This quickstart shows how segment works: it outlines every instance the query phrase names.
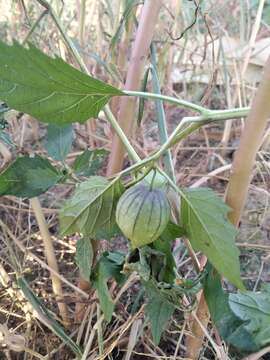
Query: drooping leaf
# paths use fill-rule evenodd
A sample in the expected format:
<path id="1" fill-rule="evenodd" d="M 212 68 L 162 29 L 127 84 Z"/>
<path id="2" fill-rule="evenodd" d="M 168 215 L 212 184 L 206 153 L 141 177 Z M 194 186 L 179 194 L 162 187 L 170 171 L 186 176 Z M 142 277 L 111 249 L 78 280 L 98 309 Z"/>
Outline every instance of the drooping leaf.
<path id="1" fill-rule="evenodd" d="M 174 281 L 175 277 L 174 268 L 176 267 L 175 260 L 172 253 L 172 241 L 184 235 L 183 229 L 182 229 L 177 225 L 171 222 L 170 221 L 165 230 L 158 239 L 153 242 L 153 248 L 161 252 L 165 255 L 165 260 L 166 260 L 165 264 L 164 273 L 164 279 L 167 283 L 171 283 Z"/>
<path id="2" fill-rule="evenodd" d="M 76 189 L 74 195 L 65 203 L 60 212 L 60 225 L 62 234 L 67 235 L 79 232 L 86 236 L 91 236 L 97 238 L 110 238 L 118 228 L 117 228 L 115 220 L 115 210 L 117 202 L 124 190 L 123 186 L 118 178 L 110 182 L 106 178 L 99 176 L 93 176 L 86 181 L 79 184 Z"/>
<path id="3" fill-rule="evenodd" d="M 229 305 L 229 296 L 223 289 L 221 283 L 221 277 L 209 263 L 207 266 L 208 270 L 208 274 L 205 279 L 204 284 L 204 293 L 211 317 L 211 318 L 217 329 L 220 335 L 228 344 L 232 345 L 239 350 L 248 352 L 255 351 L 258 349 L 252 337 L 245 327 L 244 321 L 232 311 Z"/>
<path id="4" fill-rule="evenodd" d="M 144 286 L 148 297 L 148 302 L 145 310 L 150 322 L 153 339 L 155 344 L 158 345 L 160 341 L 162 333 L 166 327 L 168 321 L 173 314 L 175 310 L 175 306 L 167 300 L 153 283 L 149 281 L 150 282 L 144 282 Z"/>
<path id="5" fill-rule="evenodd" d="M 145 103 L 145 98 L 141 97 L 139 99 L 139 107 L 138 112 L 137 125 L 140 126 L 143 118 Z M 148 78 L 150 70 L 150 67 L 148 67 L 145 72 L 141 87 L 141 91 L 144 92 L 148 91 L 147 90 L 147 86 Z"/>
<path id="6" fill-rule="evenodd" d="M 229 296 L 229 304 L 230 308 L 236 316 L 240 318 L 244 323 L 244 329 L 251 335 L 252 339 L 256 345 L 257 349 L 264 347 L 270 344 L 270 290 L 267 286 L 259 292 L 254 292 L 250 291 L 244 292 L 238 292 L 237 294 L 231 293 Z"/>
<path id="7" fill-rule="evenodd" d="M 52 58 L 44 54 L 33 46 L 29 44 L 29 50 L 16 43 L 10 46 L 0 42 L 0 99 L 8 104 L 9 107 L 29 114 L 41 121 L 61 125 L 69 124 L 75 122 L 83 122 L 92 117 L 96 117 L 105 104 L 109 101 L 111 97 L 123 95 L 121 91 L 103 82 L 93 78 L 83 73 L 66 63 L 58 57 Z"/>
<path id="8" fill-rule="evenodd" d="M 112 301 L 110 293 L 108 289 L 107 282 L 109 278 L 113 278 L 120 284 L 124 281 L 125 277 L 121 272 L 124 261 L 125 255 L 118 252 L 115 253 L 111 252 L 104 252 L 96 265 L 92 275 L 93 285 L 96 289 L 98 293 L 99 300 L 102 311 L 103 311 L 105 320 L 109 322 L 111 319 L 114 307 L 113 301 Z"/>
<path id="9" fill-rule="evenodd" d="M 236 229 L 232 225 L 226 218 L 227 213 L 229 209 L 227 205 L 210 189 L 192 189 L 183 191 L 181 203 L 181 222 L 193 247 L 197 251 L 202 251 L 217 270 L 232 283 L 236 286 L 242 289 L 244 288 L 240 276 L 239 251 L 235 244 Z"/>
<path id="10" fill-rule="evenodd" d="M 74 172 L 75 170 L 76 175 L 81 176 L 89 176 L 96 175 L 97 170 L 100 168 L 105 158 L 108 154 L 108 151 L 104 149 L 99 149 L 89 150 L 87 149 L 75 159 L 73 166 Z"/>
<path id="11" fill-rule="evenodd" d="M 71 149 L 73 138 L 73 132 L 72 125 L 62 126 L 58 126 L 53 124 L 49 124 L 47 130 L 47 138 L 46 149 L 48 153 L 52 158 L 56 160 L 61 161 L 65 160 L 66 157 Z"/>
<path id="12" fill-rule="evenodd" d="M 61 180 L 63 176 L 56 168 L 52 166 L 50 162 L 46 159 L 37 155 L 33 157 L 26 156 L 18 158 L 0 174 L 0 196 L 7 195 L 16 195 L 14 196 L 29 198 L 37 196 L 45 192 Z"/>
<path id="13" fill-rule="evenodd" d="M 93 257 L 93 251 L 91 241 L 91 239 L 87 237 L 83 237 L 78 240 L 76 246 L 76 251 L 75 260 L 80 270 L 80 274 L 81 274 L 83 278 L 89 281 L 92 269 Z"/>

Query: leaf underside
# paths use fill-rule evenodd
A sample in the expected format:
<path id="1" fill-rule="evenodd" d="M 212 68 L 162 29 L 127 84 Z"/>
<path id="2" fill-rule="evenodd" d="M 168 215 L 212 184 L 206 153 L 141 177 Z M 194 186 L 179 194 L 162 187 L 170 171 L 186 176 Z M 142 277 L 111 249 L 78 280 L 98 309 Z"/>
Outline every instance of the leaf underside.
<path id="1" fill-rule="evenodd" d="M 39 120 L 48 123 L 53 123 L 61 125 L 77 122 L 83 122 L 92 117 L 97 117 L 99 112 L 109 100 L 113 96 L 119 96 L 124 94 L 121 91 L 103 82 L 93 78 L 81 72 L 65 62 L 58 57 L 52 58 L 43 53 L 32 45 L 30 43 L 27 50 L 15 41 L 11 47 L 0 41 L 0 99 L 6 102 L 10 108 L 27 113 Z"/>
<path id="2" fill-rule="evenodd" d="M 47 191 L 51 187 L 53 186 L 63 178 L 63 175 L 55 168 L 51 164 L 48 160 L 37 155 L 33 157 L 26 156 L 18 158 L 3 171 L 0 175 L 0 196 L 7 195 L 12 195 L 20 197 L 30 198 L 41 194 Z"/>
<path id="3" fill-rule="evenodd" d="M 76 251 L 75 260 L 80 270 L 80 273 L 85 280 L 89 281 L 91 273 L 93 260 L 93 251 L 91 242 L 91 238 L 85 237 L 78 240 L 76 246 Z"/>
<path id="4" fill-rule="evenodd" d="M 54 159 L 58 161 L 64 161 L 66 157 L 70 151 L 72 146 L 73 136 L 73 132 L 72 125 L 63 126 L 59 126 L 52 124 L 50 124 L 47 129 L 47 138 L 46 149 L 49 155 Z"/>
<path id="5" fill-rule="evenodd" d="M 237 287 L 243 289 L 243 285 L 240 276 L 239 251 L 235 244 L 236 229 L 232 225 L 226 218 L 229 208 L 211 189 L 193 189 L 183 191 L 181 206 L 181 218 L 182 224 L 193 247 L 197 251 L 202 251 L 217 270 L 221 274 Z"/>
<path id="6" fill-rule="evenodd" d="M 115 209 L 117 201 L 125 189 L 118 178 L 110 183 L 107 179 L 100 176 L 93 176 L 86 181 L 79 184 L 76 189 L 74 195 L 65 203 L 60 212 L 60 224 L 62 235 L 69 235 L 78 232 L 82 233 L 85 236 L 99 237 L 100 232 L 102 229 L 101 238 L 107 238 L 106 235 L 111 236 L 116 228 L 115 215 Z"/>

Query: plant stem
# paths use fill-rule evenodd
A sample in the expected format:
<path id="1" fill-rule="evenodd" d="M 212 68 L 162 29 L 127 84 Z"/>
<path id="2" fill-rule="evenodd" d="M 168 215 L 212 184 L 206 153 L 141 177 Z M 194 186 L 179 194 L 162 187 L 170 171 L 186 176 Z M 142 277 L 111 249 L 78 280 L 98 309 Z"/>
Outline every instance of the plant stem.
<path id="1" fill-rule="evenodd" d="M 209 110 L 199 105 L 189 102 L 185 100 L 179 99 L 173 97 L 167 96 L 161 94 L 146 92 L 137 91 L 125 90 L 121 90 L 128 96 L 133 96 L 140 97 L 157 100 L 162 100 L 170 103 L 175 104 L 181 107 L 193 110 L 198 112 L 202 114 L 206 114 L 210 111 Z"/>
<path id="2" fill-rule="evenodd" d="M 168 139 L 168 135 L 166 125 L 166 118 L 164 109 L 163 102 L 159 100 L 155 101 L 157 115 L 159 134 L 161 144 L 164 144 Z M 154 92 L 161 95 L 160 83 L 157 71 L 157 65 L 156 52 L 154 44 L 152 42 L 151 47 L 151 57 L 152 65 L 151 69 L 152 75 L 152 81 Z M 164 155 L 164 167 L 167 174 L 175 181 L 175 176 L 173 164 L 172 157 L 170 150 L 168 149 Z"/>
<path id="3" fill-rule="evenodd" d="M 44 16 L 48 14 L 48 10 L 46 8 L 39 16 L 38 18 L 32 26 L 31 28 L 22 42 L 22 45 L 24 45 L 28 40 L 32 34 L 35 30 L 38 25 L 43 18 Z"/>
<path id="4" fill-rule="evenodd" d="M 130 143 L 127 137 L 114 116 L 109 107 L 107 107 L 105 111 L 107 118 L 125 147 L 131 159 L 135 162 L 137 162 L 141 160 L 135 150 Z"/>
<path id="5" fill-rule="evenodd" d="M 139 89 L 145 61 L 147 56 L 152 39 L 155 27 L 158 20 L 159 11 L 162 4 L 162 0 L 146 0 L 143 6 L 134 43 L 133 43 L 125 85 L 126 90 Z M 128 97 L 122 97 L 120 100 L 120 106 L 118 120 L 120 126 L 128 138 L 132 133 L 133 122 L 136 105 L 136 99 Z M 117 134 L 115 134 L 112 143 L 112 147 L 107 170 L 107 175 L 111 175 L 121 170 L 122 168 L 125 152 L 123 145 Z"/>

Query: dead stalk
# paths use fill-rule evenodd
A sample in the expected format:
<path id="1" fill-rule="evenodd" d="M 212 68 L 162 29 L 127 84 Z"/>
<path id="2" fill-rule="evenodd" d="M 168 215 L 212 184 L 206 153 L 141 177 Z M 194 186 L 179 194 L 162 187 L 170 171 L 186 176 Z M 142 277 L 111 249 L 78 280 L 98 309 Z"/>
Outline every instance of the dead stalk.
<path id="1" fill-rule="evenodd" d="M 149 50 L 150 45 L 158 18 L 159 11 L 162 4 L 162 0 L 146 0 L 142 10 L 138 28 L 136 35 L 134 44 L 132 48 L 131 56 L 125 84 L 125 90 L 138 90 L 142 76 L 145 60 Z M 120 101 L 120 107 L 118 121 L 123 130 L 127 136 L 131 135 L 136 103 L 136 99 L 132 97 L 123 97 Z M 106 174 L 111 175 L 121 170 L 124 158 L 125 150 L 121 141 L 117 135 L 115 134 L 112 141 L 112 149 Z"/>
<path id="2" fill-rule="evenodd" d="M 55 254 L 51 236 L 50 235 L 46 221 L 38 198 L 34 196 L 30 201 L 32 207 L 39 227 L 43 242 L 46 256 L 48 264 L 51 268 L 57 272 L 59 272 L 58 267 L 57 260 Z M 57 299 L 63 299 L 63 294 L 62 287 L 60 279 L 51 272 L 52 285 L 54 294 L 55 294 Z M 60 313 L 66 325 L 69 323 L 68 311 L 65 302 L 59 302 L 58 305 Z"/>

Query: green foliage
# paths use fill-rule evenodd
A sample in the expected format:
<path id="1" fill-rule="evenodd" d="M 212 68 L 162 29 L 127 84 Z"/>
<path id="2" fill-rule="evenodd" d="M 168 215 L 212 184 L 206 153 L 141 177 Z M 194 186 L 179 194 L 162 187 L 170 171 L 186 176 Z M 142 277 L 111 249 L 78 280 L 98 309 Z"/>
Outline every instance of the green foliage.
<path id="1" fill-rule="evenodd" d="M 175 306 L 171 303 L 168 300 L 159 290 L 152 282 L 145 282 L 144 285 L 148 298 L 148 302 L 145 310 L 150 322 L 153 339 L 155 344 L 158 345 L 160 341 L 161 335 L 166 327 L 168 321 L 171 317 L 175 310 Z"/>
<path id="2" fill-rule="evenodd" d="M 101 166 L 106 156 L 108 155 L 108 151 L 104 149 L 99 149 L 89 150 L 87 149 L 75 159 L 73 166 L 74 172 L 75 170 L 76 175 L 81 176 L 90 176 L 95 175 L 97 171 Z"/>
<path id="3" fill-rule="evenodd" d="M 237 294 L 231 293 L 229 296 L 229 305 L 234 314 L 242 320 L 244 329 L 249 333 L 257 348 L 257 350 L 270 344 L 270 289 L 269 284 L 263 287 L 261 292 L 254 292 L 250 291 L 244 292 L 238 292 Z"/>
<path id="4" fill-rule="evenodd" d="M 125 280 L 125 276 L 121 272 L 124 261 L 124 255 L 119 252 L 104 252 L 96 265 L 92 275 L 93 285 L 97 290 L 101 308 L 104 314 L 105 320 L 109 322 L 111 319 L 114 307 L 114 304 L 111 298 L 110 293 L 108 289 L 107 282 L 109 278 L 114 278 L 117 282 L 121 284 Z"/>
<path id="5" fill-rule="evenodd" d="M 7 168 L 0 174 L 0 196 L 7 195 L 16 195 L 14 196 L 29 198 L 37 196 L 47 191 L 51 187 L 58 183 L 63 178 L 63 174 L 53 167 L 50 162 L 46 159 L 37 155 L 33 157 L 26 156 L 18 158 Z"/>
<path id="6" fill-rule="evenodd" d="M 242 351 L 252 352 L 257 350 L 257 348 L 252 337 L 248 331 L 246 330 L 244 322 L 234 313 L 229 305 L 229 296 L 222 288 L 220 275 L 216 272 L 212 266 L 208 264 L 208 273 L 204 283 L 204 293 L 211 317 L 220 335 L 227 343 L 232 345 L 239 350 Z"/>
<path id="7" fill-rule="evenodd" d="M 181 222 L 193 247 L 197 251 L 201 251 L 205 254 L 216 269 L 232 283 L 243 290 L 243 286 L 240 275 L 239 251 L 235 244 L 236 229 L 226 219 L 226 215 L 229 209 L 227 205 L 210 189 L 193 189 L 184 191 L 183 192 L 181 203 Z"/>
<path id="8" fill-rule="evenodd" d="M 159 238 L 155 241 L 152 243 L 153 248 L 164 254 L 165 258 L 164 270 L 164 281 L 168 283 L 173 283 L 173 282 L 175 278 L 174 268 L 176 267 L 175 261 L 171 250 L 172 242 L 177 238 L 181 237 L 184 233 L 183 229 L 181 228 L 177 225 L 171 222 L 169 222 L 169 223 L 164 231 Z"/>
<path id="9" fill-rule="evenodd" d="M 91 239 L 87 237 L 83 237 L 78 240 L 76 246 L 76 251 L 75 260 L 80 270 L 80 273 L 85 280 L 89 280 L 90 278 L 92 268 L 93 258 L 93 251 L 91 241 Z"/>
<path id="10" fill-rule="evenodd" d="M 100 176 L 93 176 L 86 181 L 79 184 L 76 188 L 74 195 L 66 201 L 60 212 L 60 225 L 62 234 L 65 235 L 74 234 L 75 232 L 79 232 L 86 236 L 97 238 L 106 238 L 110 239 L 118 229 L 115 222 L 115 210 L 117 201 L 125 189 L 118 178 L 110 182 L 105 178 Z"/>
<path id="11" fill-rule="evenodd" d="M 250 291 L 226 294 L 222 288 L 220 276 L 215 271 L 209 263 L 208 268 L 208 274 L 205 280 L 204 289 L 205 296 L 211 317 L 221 336 L 227 343 L 232 345 L 237 349 L 243 352 L 252 352 L 257 351 L 270 343 L 270 290 L 269 285 L 263 286 L 261 292 L 252 292 Z"/>
<path id="12" fill-rule="evenodd" d="M 139 107 L 138 112 L 137 125 L 140 126 L 143 118 L 145 103 L 145 98 L 141 97 L 139 99 Z M 147 90 L 147 86 L 148 78 L 150 71 L 150 67 L 148 67 L 145 72 L 143 80 L 142 79 L 141 91 L 146 92 Z"/>
<path id="13" fill-rule="evenodd" d="M 71 150 L 73 138 L 73 130 L 71 125 L 63 126 L 58 126 L 53 124 L 49 124 L 47 130 L 47 138 L 46 149 L 49 155 L 54 159 L 59 161 L 63 161 Z"/>
<path id="14" fill-rule="evenodd" d="M 75 122 L 84 122 L 92 117 L 97 117 L 98 113 L 110 99 L 113 96 L 119 96 L 124 94 L 121 91 L 103 82 L 86 75 L 66 63 L 58 57 L 51 58 L 29 44 L 29 49 L 24 48 L 16 42 L 11 46 L 5 44 L 0 41 L 0 99 L 8 104 L 9 107 L 27 113 L 41 121 L 61 125 L 69 124 Z"/>

